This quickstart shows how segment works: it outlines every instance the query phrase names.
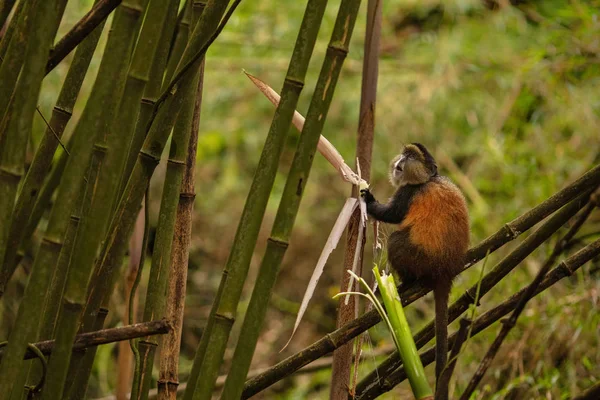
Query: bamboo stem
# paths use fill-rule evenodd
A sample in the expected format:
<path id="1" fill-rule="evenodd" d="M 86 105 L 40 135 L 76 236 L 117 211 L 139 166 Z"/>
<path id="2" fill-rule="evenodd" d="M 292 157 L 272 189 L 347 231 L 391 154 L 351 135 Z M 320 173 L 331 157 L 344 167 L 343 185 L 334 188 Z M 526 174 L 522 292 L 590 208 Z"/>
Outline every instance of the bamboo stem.
<path id="1" fill-rule="evenodd" d="M 54 154 L 67 124 L 72 116 L 72 112 L 92 57 L 103 29 L 103 23 L 78 47 L 53 110 L 51 120 L 43 136 L 24 180 L 16 203 L 10 231 L 8 246 L 0 274 L 0 296 L 17 266 L 16 255 L 27 232 L 26 228 L 45 177 L 48 173 Z"/>
<path id="2" fill-rule="evenodd" d="M 195 100 L 191 135 L 189 141 L 187 159 L 180 192 L 171 257 L 172 273 L 170 274 L 166 309 L 166 316 L 173 322 L 174 328 L 172 332 L 163 339 L 160 361 L 160 373 L 158 383 L 158 399 L 163 400 L 175 400 L 177 395 L 177 388 L 179 384 L 178 371 L 179 356 L 183 321 L 189 252 L 191 237 L 194 201 L 195 197 L 195 165 L 202 96 L 203 78 L 205 74 L 201 71 L 197 94 Z"/>
<path id="3" fill-rule="evenodd" d="M 165 97 L 165 101 L 158 110 L 147 137 L 126 187 L 117 207 L 95 269 L 92 280 L 96 284 L 89 289 L 85 316 L 83 322 L 84 329 L 88 330 L 92 325 L 96 311 L 102 303 L 106 303 L 110 295 L 114 275 L 120 265 L 125 251 L 125 247 L 137 215 L 137 211 L 152 174 L 157 164 L 179 111 L 186 99 L 194 95 L 194 89 L 190 85 L 196 74 L 196 70 L 191 68 L 177 81 L 178 87 L 177 91 Z M 182 58 L 182 62 L 188 63 L 196 57 L 196 53 L 202 53 L 206 51 L 208 44 L 215 40 L 218 24 L 227 4 L 214 0 L 209 3 L 198 24 Z M 196 66 L 200 63 L 198 58 Z"/>
<path id="4" fill-rule="evenodd" d="M 0 66 L 5 59 L 5 55 L 9 45 L 12 37 L 19 24 L 20 15 L 25 9 L 24 5 L 31 2 L 23 2 L 19 1 L 15 10 L 10 20 L 6 20 L 0 23 Z M 0 21 L 2 21 L 1 16 Z"/>
<path id="5" fill-rule="evenodd" d="M 9 108 L 0 124 L 0 130 L 7 129 L 0 160 L 0 260 L 3 261 L 7 243 L 7 239 L 17 187 L 23 172 L 26 146 L 31 133 L 34 115 L 43 77 L 43 64 L 59 23 L 59 2 L 49 0 L 38 5 L 32 4 L 29 15 L 33 24 L 24 58 L 24 64 Z M 0 399 L 9 398 L 15 380 L 22 364 L 22 355 L 27 347 L 26 343 L 37 331 L 40 316 L 38 307 L 42 304 L 45 296 L 48 275 L 51 270 L 50 266 L 38 267 L 38 276 L 31 275 L 12 330 L 10 334 L 5 357 L 0 366 Z"/>
<path id="6" fill-rule="evenodd" d="M 243 397 L 247 398 L 261 391 L 304 366 L 339 347 L 378 323 L 380 319 L 376 311 L 372 310 L 324 337 L 301 351 L 285 359 L 258 376 L 247 381 L 244 388 Z M 504 225 L 500 230 L 469 250 L 465 269 L 469 268 L 488 254 L 508 243 L 577 196 L 583 191 L 591 187 L 596 187 L 600 182 L 600 166 L 596 166 L 589 171 L 576 181 L 558 192 L 540 204 L 514 220 Z M 421 297 L 428 292 L 417 285 L 408 288 L 402 284 L 399 289 L 404 305 Z"/>
<path id="7" fill-rule="evenodd" d="M 370 181 L 370 176 L 375 120 L 375 109 L 377 89 L 379 56 L 379 49 L 382 21 L 382 5 L 380 0 L 369 0 L 367 8 L 361 92 L 361 98 L 356 150 L 356 155 L 360 167 L 362 180 Z M 347 229 L 345 253 L 341 276 L 340 291 L 349 290 L 351 276 L 344 271 L 353 270 L 356 256 L 358 258 L 356 275 L 362 275 L 364 247 L 366 240 L 366 224 L 361 224 L 361 211 L 358 207 L 353 214 Z M 334 351 L 330 392 L 330 400 L 339 399 L 347 397 L 350 386 L 350 375 L 353 347 L 351 342 Z M 340 327 L 357 317 L 357 306 L 358 298 L 352 296 L 345 302 L 343 298 L 339 299 L 336 327 Z M 351 189 L 351 197 L 358 197 L 358 192 L 354 184 Z M 360 353 L 360 344 L 357 348 Z"/>
<path id="8" fill-rule="evenodd" d="M 243 383 L 247 374 L 277 275 L 288 244 L 321 134 L 333 96 L 338 77 L 347 53 L 358 11 L 360 0 L 348 0 L 341 3 L 326 55 L 309 108 L 306 121 L 299 140 L 270 236 L 244 320 L 239 340 L 233 357 L 232 366 L 224 387 L 223 396 L 227 398 L 239 398 L 243 389 Z M 212 366 L 205 362 L 208 379 L 202 379 L 209 384 L 198 386 L 196 398 L 209 399 L 220 362 L 229 334 L 230 325 L 220 324 L 223 319 L 215 319 L 215 341 L 210 341 L 207 349 L 206 360 L 220 360 Z M 229 299 L 224 297 L 216 312 L 217 316 L 234 316 L 245 278 L 245 274 L 238 283 L 233 283 L 235 279 L 231 274 L 225 283 L 224 293 L 230 294 L 231 287 L 238 291 L 238 299 Z M 306 28 L 318 31 L 326 2 L 308 3 L 304 21 Z M 221 353 L 211 354 L 213 349 L 221 347 Z M 230 282 L 238 286 L 227 287 Z"/>

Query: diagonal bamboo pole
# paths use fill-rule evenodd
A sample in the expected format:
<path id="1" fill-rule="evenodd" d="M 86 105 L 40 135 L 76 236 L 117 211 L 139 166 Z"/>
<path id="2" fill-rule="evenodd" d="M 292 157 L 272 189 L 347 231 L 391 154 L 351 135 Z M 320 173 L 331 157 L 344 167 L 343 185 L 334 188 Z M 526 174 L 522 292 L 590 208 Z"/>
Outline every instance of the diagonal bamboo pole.
<path id="1" fill-rule="evenodd" d="M 361 0 L 348 0 L 341 3 L 325 58 L 309 108 L 306 121 L 299 140 L 267 246 L 259 271 L 233 358 L 230 371 L 223 390 L 223 397 L 232 399 L 240 397 L 264 319 L 272 290 L 287 247 L 320 137 L 333 96 L 338 78 L 346 56 Z M 215 363 L 216 368 L 209 372 L 209 377 L 203 382 L 213 382 L 211 386 L 206 386 L 205 392 L 193 398 L 209 398 L 220 363 Z M 224 301 L 217 311 L 217 315 L 235 315 L 237 302 Z M 326 6 L 326 2 L 315 3 L 315 9 L 320 21 Z M 319 25 L 309 12 L 309 3 L 304 23 L 314 23 L 313 29 L 318 29 Z M 213 347 L 210 341 L 206 358 L 210 359 L 210 353 Z M 226 344 L 228 337 L 226 333 L 221 340 Z M 196 391 L 203 390 L 201 384 Z M 220 338 L 216 330 L 215 338 Z M 229 277 L 224 290 L 226 291 Z"/>
<path id="2" fill-rule="evenodd" d="M 113 11 L 120 5 L 123 0 L 97 0 L 93 8 L 79 21 L 72 28 L 54 47 L 51 52 L 46 65 L 46 75 L 50 72 L 76 47 L 99 26 L 105 23 L 108 16 Z"/>
<path id="3" fill-rule="evenodd" d="M 505 225 L 498 231 L 491 235 L 476 246 L 470 249 L 467 255 L 467 262 L 464 269 L 468 269 L 490 253 L 516 238 L 555 211 L 579 195 L 585 190 L 600 184 L 600 166 L 596 166 L 589 171 L 576 181 L 558 192 L 537 206 Z M 372 310 L 346 325 L 327 335 L 298 353 L 289 357 L 257 376 L 247 381 L 244 388 L 243 397 L 247 398 L 261 391 L 304 366 L 339 347 L 378 323 L 380 319 L 376 311 Z M 428 292 L 418 285 L 407 287 L 401 284 L 399 291 L 405 305 L 425 295 Z"/>

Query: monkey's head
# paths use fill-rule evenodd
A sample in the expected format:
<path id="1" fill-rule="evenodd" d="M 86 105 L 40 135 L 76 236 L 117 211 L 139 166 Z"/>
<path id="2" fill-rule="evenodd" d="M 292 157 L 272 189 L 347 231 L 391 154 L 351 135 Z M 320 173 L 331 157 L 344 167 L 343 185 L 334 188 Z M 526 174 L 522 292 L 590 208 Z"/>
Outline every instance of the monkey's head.
<path id="1" fill-rule="evenodd" d="M 390 164 L 390 182 L 396 187 L 401 187 L 407 185 L 416 185 L 425 183 L 433 177 L 437 176 L 437 165 L 435 159 L 423 145 L 419 143 L 413 143 L 405 146 L 401 154 L 395 157 Z"/>

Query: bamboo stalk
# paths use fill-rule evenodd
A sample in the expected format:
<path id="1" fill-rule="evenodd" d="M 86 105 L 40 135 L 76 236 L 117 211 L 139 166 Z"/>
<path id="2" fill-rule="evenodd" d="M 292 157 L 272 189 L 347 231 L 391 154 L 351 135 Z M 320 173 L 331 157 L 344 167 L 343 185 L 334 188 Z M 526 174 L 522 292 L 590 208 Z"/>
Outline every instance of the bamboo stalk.
<path id="1" fill-rule="evenodd" d="M 361 0 L 348 0 L 341 3 L 326 55 L 309 108 L 305 125 L 298 143 L 264 256 L 258 274 L 248 309 L 246 313 L 228 377 L 224 387 L 223 398 L 239 398 L 243 389 L 243 383 L 246 377 L 266 312 L 267 307 L 280 265 L 288 245 L 290 237 L 324 124 L 343 62 L 348 52 L 348 48 Z M 215 327 L 225 327 L 225 334 L 215 330 L 215 341 L 209 342 L 206 358 L 220 360 L 211 368 L 207 362 L 207 374 L 200 374 L 209 385 L 199 385 L 193 398 L 209 398 L 228 337 L 230 326 L 219 324 L 224 319 L 215 319 Z M 318 31 L 326 2 L 309 3 L 303 22 L 305 28 Z M 223 301 L 216 312 L 217 316 L 235 315 L 238 299 L 232 300 L 225 298 L 231 292 L 227 284 L 234 281 L 234 277 L 230 275 L 225 283 Z M 221 347 L 222 351 L 215 356 L 211 355 L 212 350 Z M 245 279 L 245 275 L 238 284 L 240 293 Z"/>
<path id="2" fill-rule="evenodd" d="M 134 51 L 123 93 L 112 127 L 110 137 L 105 133 L 96 146 L 107 146 L 107 155 L 95 186 L 95 195 L 88 215 L 77 238 L 72 263 L 78 267 L 69 273 L 65 291 L 63 312 L 60 319 L 57 339 L 58 349 L 50 361 L 49 381 L 44 391 L 44 397 L 50 399 L 59 397 L 63 391 L 64 383 L 58 383 L 66 379 L 71 353 L 70 348 L 76 334 L 86 300 L 86 289 L 90 280 L 96 253 L 111 216 L 126 155 L 128 141 L 133 129 L 143 91 L 149 76 L 150 64 L 144 61 L 146 56 L 153 59 L 165 20 L 169 3 L 161 0 L 152 0 L 149 5 L 138 43 Z M 137 22 L 143 10 L 142 2 L 138 1 L 123 5 L 139 12 L 130 14 L 127 23 L 129 31 L 125 41 L 129 53 L 134 42 Z"/>
<path id="3" fill-rule="evenodd" d="M 362 79 L 356 154 L 360 167 L 362 180 L 370 181 L 370 176 L 375 120 L 375 109 L 377 89 L 379 56 L 379 48 L 382 20 L 382 5 L 380 0 L 369 0 L 367 8 Z M 345 271 L 353 269 L 355 259 L 358 255 L 357 275 L 362 275 L 362 263 L 366 238 L 366 225 L 361 223 L 361 211 L 358 207 L 353 214 L 347 229 L 345 253 L 341 276 L 340 291 L 348 290 L 351 276 Z M 352 342 L 334 350 L 330 391 L 330 399 L 339 399 L 347 396 L 350 385 L 350 373 L 352 361 Z M 357 303 L 358 299 L 353 296 L 346 301 L 339 300 L 336 327 L 340 327 L 349 322 L 357 316 Z M 358 192 L 354 184 L 351 189 L 351 197 L 358 197 Z M 357 345 L 357 353 L 362 347 L 360 338 Z"/>
<path id="4" fill-rule="evenodd" d="M 7 20 L 3 22 L 0 22 L 0 66 L 5 59 L 5 55 L 9 45 L 11 39 L 15 31 L 19 24 L 20 16 L 24 9 L 24 5 L 31 2 L 22 2 L 20 0 L 10 20 L 11 21 Z"/>
<path id="5" fill-rule="evenodd" d="M 17 25 L 7 44 L 6 52 L 3 55 L 3 59 L 0 65 L 0 122 L 4 120 L 4 115 L 9 112 L 8 108 L 23 62 L 26 52 L 22 50 L 27 47 L 27 39 L 35 18 L 36 11 L 41 0 L 32 0 L 25 3 L 19 15 L 19 19 L 15 21 Z M 4 136 L 4 129 L 0 128 L 0 139 Z"/>
<path id="6" fill-rule="evenodd" d="M 169 47 L 173 35 L 174 27 L 174 15 L 169 15 L 161 36 L 158 46 L 156 54 L 152 63 L 148 82 L 146 85 L 140 104 L 139 113 L 134 132 L 128 147 L 127 159 L 125 163 L 124 171 L 121 178 L 119 193 L 121 196 L 130 176 L 140 151 L 146 138 L 147 126 L 153 112 L 154 106 L 161 93 L 161 88 L 166 77 L 163 79 L 167 62 Z M 177 9 L 170 9 L 170 12 L 177 11 Z"/>
<path id="7" fill-rule="evenodd" d="M 535 295 L 539 294 L 562 279 L 571 276 L 583 265 L 587 262 L 600 255 L 600 240 L 597 240 L 561 262 L 557 267 L 550 271 L 536 291 Z M 481 332 L 506 315 L 513 310 L 522 296 L 526 289 L 523 289 L 514 294 L 507 300 L 482 315 L 474 321 L 471 333 L 471 337 Z M 390 390 L 406 378 L 404 368 L 400 368 L 389 374 L 381 381 L 358 392 L 357 400 L 375 399 L 384 393 Z M 425 366 L 433 362 L 435 358 L 435 348 L 431 348 L 421 354 L 421 360 Z M 449 347 L 453 347 L 458 333 L 454 333 L 449 338 Z M 425 343 L 421 344 L 417 343 L 417 347 L 422 347 Z"/>
<path id="8" fill-rule="evenodd" d="M 166 296 L 168 288 L 169 272 L 172 246 L 182 181 L 185 169 L 190 140 L 196 95 L 185 101 L 174 127 L 163 190 L 155 243 L 148 285 L 144 315 L 144 320 L 153 319 L 164 314 L 166 305 Z M 142 366 L 142 380 L 139 388 L 132 388 L 132 399 L 143 399 L 147 398 L 152 376 L 152 369 L 154 358 L 154 350 L 158 345 L 157 341 L 149 338 L 145 341 L 153 345 L 144 347 L 150 351 L 145 357 L 146 362 Z M 192 82 L 197 88 L 203 71 L 201 63 L 198 76 Z"/>
<path id="9" fill-rule="evenodd" d="M 188 263 L 192 226 L 193 210 L 195 195 L 195 164 L 202 97 L 203 77 L 203 71 L 201 71 L 197 94 L 195 101 L 191 135 L 189 141 L 187 159 L 180 192 L 175 229 L 172 248 L 171 259 L 172 271 L 170 275 L 167 299 L 166 314 L 167 318 L 172 321 L 174 327 L 173 331 L 163 338 L 160 359 L 160 373 L 158 383 L 158 399 L 163 400 L 175 400 L 179 383 L 178 372 L 178 366 L 184 311 Z M 201 68 L 205 68 L 203 63 Z"/>
<path id="10" fill-rule="evenodd" d="M 82 84 L 92 57 L 103 29 L 103 23 L 78 47 L 53 110 L 51 120 L 42 138 L 22 185 L 15 207 L 12 223 L 10 230 L 9 240 L 0 275 L 0 297 L 4 290 L 5 286 L 17 266 L 16 257 L 17 252 L 27 232 L 26 228 L 44 179 L 48 173 L 55 152 L 65 128 L 69 121 Z"/>
<path id="11" fill-rule="evenodd" d="M 114 275 L 121 263 L 125 250 L 127 239 L 130 235 L 143 196 L 148 185 L 149 180 L 160 158 L 161 154 L 182 104 L 189 96 L 194 94 L 194 89 L 190 85 L 196 72 L 194 68 L 190 68 L 179 77 L 177 82 L 178 90 L 173 93 L 169 92 L 165 94 L 165 102 L 158 109 L 143 147 L 138 156 L 138 160 L 117 207 L 108 231 L 107 240 L 105 241 L 94 271 L 92 281 L 94 285 L 89 288 L 85 314 L 82 324 L 82 329 L 87 332 L 94 323 L 96 313 L 101 304 L 108 301 L 114 279 Z M 201 61 L 199 55 L 204 54 L 209 45 L 214 41 L 226 22 L 218 25 L 227 5 L 217 0 L 209 2 L 203 15 L 182 58 L 184 65 L 188 63 L 197 62 L 196 67 Z"/>
<path id="12" fill-rule="evenodd" d="M 245 279 L 252 253 L 256 243 L 258 233 L 275 176 L 278 162 L 285 142 L 285 138 L 298 100 L 318 30 L 318 24 L 313 25 L 313 21 L 320 21 L 319 13 L 315 13 L 316 2 L 311 1 L 303 22 L 303 27 L 299 34 L 282 91 L 282 100 L 275 113 L 254 178 L 238 227 L 233 245 L 209 319 L 198 348 L 184 397 L 190 400 L 194 395 L 196 385 L 200 377 L 205 377 L 200 372 L 207 347 L 216 318 L 216 311 L 220 303 L 221 296 L 225 293 L 224 289 L 226 276 L 237 277 L 235 287 L 228 293 L 233 296 L 235 305 L 239 299 L 240 283 Z M 307 15 L 314 15 L 316 19 L 306 19 Z"/>
<path id="13" fill-rule="evenodd" d="M 182 17 L 179 22 L 178 27 L 177 34 L 170 53 L 165 71 L 164 82 L 163 89 L 170 83 L 184 51 L 189 38 L 190 34 L 193 29 L 191 29 L 192 13 L 192 0 L 187 0 L 185 7 L 182 12 Z"/>
<path id="14" fill-rule="evenodd" d="M 59 22 L 58 7 L 57 1 L 49 0 L 38 5 L 33 3 L 30 15 L 35 17 L 29 22 L 33 24 L 24 59 L 24 63 L 9 110 L 5 113 L 0 129 L 7 128 L 0 160 L 0 247 L 0 260 L 3 260 L 7 243 L 7 238 L 17 187 L 24 169 L 25 149 L 32 129 L 33 115 L 35 111 L 43 77 L 43 65 Z M 10 334 L 5 358 L 0 365 L 0 399 L 8 398 L 12 390 L 12 386 L 22 364 L 22 355 L 26 348 L 26 341 L 36 332 L 39 321 L 39 312 L 34 299 L 44 300 L 46 280 L 35 280 L 32 274 L 19 309 L 15 324 Z M 42 279 L 50 271 L 49 267 L 41 275 Z"/>
<path id="15" fill-rule="evenodd" d="M 600 166 L 596 166 L 574 182 L 558 192 L 537 206 L 503 226 L 500 230 L 491 235 L 476 246 L 470 249 L 467 255 L 467 262 L 464 269 L 468 269 L 486 256 L 526 231 L 590 187 L 596 187 L 600 182 Z M 261 391 L 304 366 L 339 347 L 378 323 L 380 319 L 376 311 L 372 310 L 324 337 L 297 353 L 283 360 L 258 376 L 247 381 L 244 388 L 243 397 L 247 398 Z M 417 285 L 410 286 L 400 285 L 399 292 L 405 305 L 425 295 L 427 291 Z"/>
<path id="16" fill-rule="evenodd" d="M 123 0 L 98 0 L 90 11 L 79 21 L 72 28 L 53 48 L 48 59 L 46 66 L 46 75 L 50 72 L 76 47 L 99 26 L 103 24 L 112 11 L 118 7 Z"/>

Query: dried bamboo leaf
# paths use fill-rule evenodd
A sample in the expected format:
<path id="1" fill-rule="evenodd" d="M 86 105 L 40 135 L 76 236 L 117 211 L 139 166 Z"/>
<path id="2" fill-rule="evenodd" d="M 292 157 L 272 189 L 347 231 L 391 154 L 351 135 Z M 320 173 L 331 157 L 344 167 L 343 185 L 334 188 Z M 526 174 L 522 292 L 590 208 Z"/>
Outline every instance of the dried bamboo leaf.
<path id="1" fill-rule="evenodd" d="M 321 134 L 318 144 L 318 150 L 340 174 L 344 180 L 355 185 L 359 185 L 361 189 L 369 185 L 368 183 L 360 178 L 344 161 L 341 155 L 333 145 Z M 244 72 L 248 77 L 267 98 L 270 101 L 276 106 L 279 104 L 280 98 L 279 94 L 263 81 L 245 71 Z M 303 128 L 305 119 L 299 112 L 295 111 L 292 121 L 293 125 L 301 132 Z"/>
<path id="2" fill-rule="evenodd" d="M 329 256 L 336 247 L 352 215 L 358 204 L 357 198 L 348 198 L 345 203 L 337 219 L 319 258 L 310 280 L 301 304 L 290 339 L 283 348 L 282 351 L 288 346 L 292 339 L 306 310 L 308 303 L 311 299 L 319 279 L 323 272 L 324 268 Z"/>

